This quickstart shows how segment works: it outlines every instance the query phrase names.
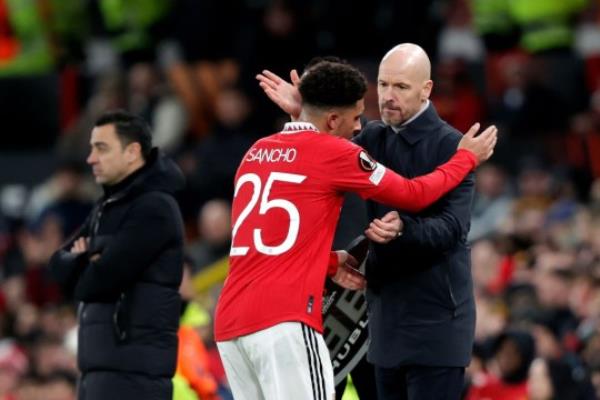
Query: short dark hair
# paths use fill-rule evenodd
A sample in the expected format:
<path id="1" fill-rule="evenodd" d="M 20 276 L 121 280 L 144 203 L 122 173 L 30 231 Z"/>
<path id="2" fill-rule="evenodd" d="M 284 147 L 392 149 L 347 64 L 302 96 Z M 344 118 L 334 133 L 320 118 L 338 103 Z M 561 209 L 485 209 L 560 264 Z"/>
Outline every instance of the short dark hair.
<path id="1" fill-rule="evenodd" d="M 308 68 L 302 78 L 299 85 L 299 90 L 304 104 L 319 108 L 342 107 L 351 107 L 359 100 L 363 98 L 367 89 L 367 83 L 365 78 L 359 70 L 348 64 L 336 62 L 322 61 Z"/>
<path id="2" fill-rule="evenodd" d="M 147 160 L 150 154 L 152 147 L 152 139 L 150 127 L 146 121 L 139 116 L 123 110 L 113 110 L 104 113 L 95 123 L 95 127 L 111 124 L 115 125 L 115 130 L 123 146 L 126 146 L 131 143 L 138 142 L 141 148 L 142 157 Z"/>
<path id="3" fill-rule="evenodd" d="M 325 56 L 317 56 L 310 59 L 307 63 L 304 69 L 305 72 L 309 69 L 318 64 L 322 62 L 329 62 L 343 64 L 349 64 L 348 61 L 337 56 L 331 55 L 327 55 Z"/>

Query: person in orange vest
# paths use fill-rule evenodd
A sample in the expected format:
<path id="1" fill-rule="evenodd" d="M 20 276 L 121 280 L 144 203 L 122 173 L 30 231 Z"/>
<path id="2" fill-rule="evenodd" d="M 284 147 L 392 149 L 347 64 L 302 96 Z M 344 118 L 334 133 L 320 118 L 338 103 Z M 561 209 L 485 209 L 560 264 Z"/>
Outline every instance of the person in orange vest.
<path id="1" fill-rule="evenodd" d="M 203 327 L 207 327 L 210 323 L 210 315 L 198 303 L 193 300 L 194 294 L 191 277 L 191 260 L 186 258 L 184 262 L 184 271 L 180 291 L 183 303 L 178 334 L 179 343 L 177 361 L 177 367 L 174 382 L 173 400 L 222 400 L 218 394 L 218 383 L 210 372 L 210 360 L 200 332 Z"/>

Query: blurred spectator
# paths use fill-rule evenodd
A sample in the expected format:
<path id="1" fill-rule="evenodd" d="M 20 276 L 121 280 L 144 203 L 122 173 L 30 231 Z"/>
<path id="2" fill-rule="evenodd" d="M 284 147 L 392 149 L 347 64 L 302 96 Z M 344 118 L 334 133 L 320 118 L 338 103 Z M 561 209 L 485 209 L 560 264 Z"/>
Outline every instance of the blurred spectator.
<path id="1" fill-rule="evenodd" d="M 68 159 L 84 163 L 89 153 L 90 146 L 89 141 L 89 133 L 97 119 L 108 110 L 125 108 L 126 104 L 126 86 L 124 78 L 122 74 L 116 71 L 111 72 L 101 76 L 95 81 L 92 94 L 85 104 L 83 111 L 79 117 L 75 122 L 60 138 L 57 144 L 57 156 L 63 159 Z"/>
<path id="2" fill-rule="evenodd" d="M 596 398 L 600 398 L 600 365 L 593 365 L 592 368 L 592 377 L 591 377 L 594 390 L 596 397 Z"/>
<path id="3" fill-rule="evenodd" d="M 252 143 L 256 134 L 250 124 L 251 105 L 246 93 L 236 87 L 225 90 L 219 95 L 216 106 L 216 113 L 217 121 L 211 135 L 203 141 L 190 153 L 184 154 L 179 161 L 188 179 L 186 193 L 182 196 L 184 216 L 196 215 L 197 211 L 206 201 L 216 198 L 230 199 L 233 195 L 233 180 L 239 162 Z"/>
<path id="4" fill-rule="evenodd" d="M 513 58 L 503 59 L 502 71 L 503 79 L 506 83 L 506 87 L 503 91 L 501 102 L 496 108 L 495 116 L 505 122 L 512 138 L 537 138 L 564 132 L 566 128 L 571 107 L 575 103 L 569 103 L 570 99 L 555 90 L 557 89 L 546 83 L 548 72 L 546 71 L 547 65 L 541 60 Z M 524 148 L 520 150 L 524 154 L 531 154 L 532 148 Z M 541 114 L 544 118 L 538 118 Z"/>
<path id="5" fill-rule="evenodd" d="M 189 261 L 184 263 L 184 271 L 180 291 L 182 298 L 182 312 L 178 333 L 179 343 L 177 361 L 177 370 L 173 380 L 174 388 L 173 400 L 220 400 L 218 383 L 211 373 L 210 362 L 203 339 L 202 332 L 209 328 L 211 316 L 195 301 L 192 283 L 192 265 Z"/>
<path id="6" fill-rule="evenodd" d="M 184 108 L 178 99 L 170 93 L 166 84 L 162 82 L 157 71 L 151 63 L 139 63 L 132 66 L 128 74 L 128 109 L 135 114 L 142 116 L 152 126 L 153 143 L 167 153 L 172 154 L 179 148 L 183 141 L 187 125 L 187 118 Z"/>
<path id="7" fill-rule="evenodd" d="M 469 241 L 473 241 L 490 236 L 498 229 L 509 215 L 512 203 L 512 196 L 509 189 L 505 171 L 499 166 L 491 164 L 485 164 L 476 171 L 476 188 L 475 197 L 472 209 L 471 226 L 468 237 Z"/>
<path id="8" fill-rule="evenodd" d="M 32 359 L 32 370 L 36 376 L 43 378 L 48 378 L 54 373 L 62 371 L 67 371 L 74 374 L 77 374 L 77 366 L 75 357 L 64 347 L 61 338 L 54 338 L 50 336 L 41 336 L 34 344 L 31 355 Z"/>
<path id="9" fill-rule="evenodd" d="M 33 303 L 22 303 L 10 314 L 14 319 L 10 334 L 20 343 L 25 344 L 32 344 L 33 342 L 41 333 L 39 310 Z"/>
<path id="10" fill-rule="evenodd" d="M 483 114 L 482 102 L 474 87 L 471 79 L 467 74 L 466 66 L 461 60 L 449 60 L 444 62 L 440 62 L 436 68 L 435 86 L 432 93 L 432 100 L 436 105 L 440 117 L 460 131 L 465 133 L 470 127 L 470 121 L 478 121 L 482 120 Z"/>
<path id="11" fill-rule="evenodd" d="M 40 389 L 44 400 L 76 400 L 76 377 L 73 373 L 62 371 L 57 371 L 44 379 Z"/>
<path id="12" fill-rule="evenodd" d="M 198 231 L 200 235 L 197 241 L 191 243 L 188 247 L 188 252 L 194 263 L 194 273 L 201 271 L 203 268 L 224 257 L 226 257 L 229 253 L 231 233 L 231 226 L 230 217 L 231 211 L 229 203 L 223 200 L 211 200 L 202 207 L 198 216 Z"/>
<path id="13" fill-rule="evenodd" d="M 537 358 L 532 364 L 529 373 L 528 384 L 527 399 L 532 400 L 546 400 L 550 399 L 571 400 L 592 400 L 596 398 L 591 385 L 589 382 L 583 382 L 574 375 L 568 366 L 559 362 L 546 360 L 542 358 Z"/>
<path id="14" fill-rule="evenodd" d="M 194 0 L 181 0 L 176 2 L 174 20 L 174 35 L 180 48 L 180 53 L 169 67 L 167 72 L 172 86 L 181 99 L 190 120 L 190 128 L 194 139 L 199 140 L 208 135 L 215 120 L 215 108 L 217 99 L 223 89 L 239 81 L 241 65 L 251 61 L 254 56 L 255 46 L 248 43 L 251 39 L 250 31 L 253 25 L 258 24 L 257 17 L 247 9 L 245 2 L 235 1 L 220 1 L 198 2 Z M 222 29 L 222 15 L 227 15 L 228 23 L 237 29 Z M 246 50 L 249 56 L 243 55 Z"/>
<path id="15" fill-rule="evenodd" d="M 480 294 L 476 296 L 476 305 L 477 317 L 475 331 L 475 339 L 476 343 L 475 347 L 482 351 L 484 350 L 479 343 L 484 343 L 488 338 L 497 336 L 505 329 L 507 322 L 507 314 L 505 305 L 498 299 L 487 295 Z M 478 355 L 483 357 L 483 353 Z M 475 359 L 475 363 L 479 362 Z"/>
<path id="16" fill-rule="evenodd" d="M 472 26 L 471 19 L 471 10 L 469 7 L 469 2 L 473 3 L 473 0 L 453 0 L 448 3 L 446 26 L 441 31 L 439 37 L 439 56 L 440 60 L 461 60 L 468 63 L 480 63 L 484 55 L 484 45 L 481 37 L 477 35 Z M 439 85 L 439 78 L 434 81 Z M 457 127 L 458 130 L 464 131 L 463 129 Z M 488 0 L 487 3 L 492 3 Z"/>
<path id="17" fill-rule="evenodd" d="M 468 391 L 466 398 L 468 400 L 510 400 L 527 398 L 527 381 L 529 368 L 535 356 L 535 344 L 533 338 L 528 333 L 519 331 L 504 331 L 494 342 L 492 348 L 493 357 L 488 364 L 489 368 L 487 374 L 474 377 L 472 384 Z"/>
<path id="18" fill-rule="evenodd" d="M 600 14 L 600 8 L 598 3 L 593 1 L 588 1 L 588 8 L 581 14 L 580 22 L 576 29 L 574 47 L 580 57 L 584 60 L 585 66 L 587 88 L 591 93 L 600 88 L 600 28 L 598 25 Z"/>
<path id="19" fill-rule="evenodd" d="M 551 329 L 558 339 L 561 340 L 566 336 L 574 333 L 579 322 L 569 307 L 569 300 L 570 292 L 573 280 L 573 273 L 568 269 L 558 269 L 557 267 L 544 271 L 541 266 L 537 268 L 535 279 L 535 285 L 539 301 L 545 312 L 542 322 Z"/>
<path id="20" fill-rule="evenodd" d="M 557 147 L 558 160 L 568 165 L 571 169 L 573 178 L 576 185 L 578 198 L 581 199 L 587 199 L 591 185 L 596 173 L 600 173 L 600 161 L 594 156 L 600 148 L 600 136 L 599 127 L 592 113 L 586 112 L 577 114 L 570 120 L 569 130 Z"/>
<path id="21" fill-rule="evenodd" d="M 61 242 L 75 231 L 84 221 L 87 215 L 91 210 L 96 191 L 91 181 L 85 174 L 85 165 L 75 162 L 63 161 L 45 183 L 34 189 L 29 199 L 28 206 L 25 211 L 26 217 L 36 231 L 48 223 L 58 223 L 62 237 Z"/>
<path id="22" fill-rule="evenodd" d="M 27 370 L 28 365 L 28 361 L 24 353 L 16 345 L 13 341 L 5 339 L 0 341 L 0 400 L 14 400 L 19 381 L 19 380 Z"/>

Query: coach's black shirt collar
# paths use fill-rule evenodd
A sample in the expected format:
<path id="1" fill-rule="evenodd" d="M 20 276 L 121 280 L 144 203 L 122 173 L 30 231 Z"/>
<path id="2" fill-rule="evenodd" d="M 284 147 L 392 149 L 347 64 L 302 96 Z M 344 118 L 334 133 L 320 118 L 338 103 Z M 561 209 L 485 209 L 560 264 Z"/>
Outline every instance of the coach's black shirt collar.
<path id="1" fill-rule="evenodd" d="M 398 128 L 393 128 L 390 126 L 387 128 L 396 133 L 411 145 L 413 145 L 418 142 L 435 128 L 442 124 L 442 122 L 439 117 L 433 103 L 429 102 L 425 109 L 414 119 L 403 125 Z"/>

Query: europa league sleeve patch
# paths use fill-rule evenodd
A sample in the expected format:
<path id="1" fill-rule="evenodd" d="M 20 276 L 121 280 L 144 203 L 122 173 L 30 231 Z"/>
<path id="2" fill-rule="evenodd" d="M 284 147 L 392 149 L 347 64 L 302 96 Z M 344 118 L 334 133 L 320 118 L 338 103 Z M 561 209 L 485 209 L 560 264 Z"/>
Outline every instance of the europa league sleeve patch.
<path id="1" fill-rule="evenodd" d="M 386 170 L 384 166 L 378 163 L 365 151 L 361 151 L 359 154 L 359 164 L 360 168 L 366 172 L 373 172 L 368 179 L 375 185 L 379 185 L 384 175 Z"/>
<path id="2" fill-rule="evenodd" d="M 370 156 L 367 152 L 363 151 L 362 150 L 359 154 L 359 165 L 364 171 L 369 172 L 374 171 L 377 167 L 377 162 L 373 159 Z"/>

